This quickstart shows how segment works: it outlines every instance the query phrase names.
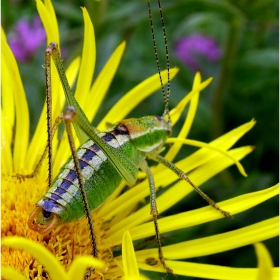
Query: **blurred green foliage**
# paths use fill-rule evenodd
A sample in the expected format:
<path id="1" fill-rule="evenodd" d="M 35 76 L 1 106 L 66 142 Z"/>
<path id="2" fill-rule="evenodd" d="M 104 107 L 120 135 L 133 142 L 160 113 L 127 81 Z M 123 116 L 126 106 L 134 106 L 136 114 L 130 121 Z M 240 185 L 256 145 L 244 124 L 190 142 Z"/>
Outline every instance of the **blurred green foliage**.
<path id="1" fill-rule="evenodd" d="M 162 0 L 170 54 L 171 65 L 180 67 L 180 72 L 172 82 L 170 108 L 174 107 L 179 100 L 190 90 L 194 73 L 175 57 L 173 53 L 175 42 L 182 37 L 194 33 L 201 33 L 216 39 L 223 51 L 223 58 L 214 64 L 203 61 L 202 79 L 213 76 L 214 80 L 210 87 L 202 93 L 199 108 L 189 138 L 207 142 L 253 118 L 257 119 L 257 125 L 237 145 L 256 145 L 255 151 L 242 161 L 249 178 L 242 178 L 234 166 L 206 183 L 202 188 L 208 195 L 218 201 L 238 195 L 270 187 L 278 182 L 279 158 L 279 104 L 278 27 L 278 1 L 270 0 L 239 0 L 235 1 L 213 0 L 198 0 L 192 1 L 180 0 L 168 1 Z M 119 43 L 126 39 L 127 47 L 122 62 L 106 99 L 94 123 L 96 124 L 119 98 L 134 86 L 156 72 L 156 68 L 146 5 L 145 1 L 136 0 L 132 1 L 111 0 L 98 2 L 90 0 L 84 1 L 73 0 L 61 1 L 53 1 L 60 27 L 62 55 L 67 66 L 74 57 L 80 54 L 83 40 L 83 21 L 80 6 L 85 6 L 88 10 L 95 27 L 97 46 L 97 58 L 96 75 Z M 234 222 L 225 219 L 181 231 L 170 233 L 170 239 L 178 241 L 192 239 L 242 227 L 278 214 L 278 198 L 274 198 L 263 204 L 237 216 Z M 44 73 L 42 68 L 44 57 L 44 45 L 28 62 L 19 64 L 22 77 L 30 105 L 31 125 L 30 135 L 33 134 L 44 100 Z M 233 251 L 189 260 L 203 263 L 242 267 L 255 267 L 257 263 L 252 245 Z M 35 1 L 12 0 L 2 0 L 2 25 L 7 35 L 11 31 L 19 18 L 31 18 L 37 13 Z M 159 92 L 140 105 L 130 116 L 153 115 L 162 114 L 163 108 L 162 98 Z M 206 205 L 198 195 L 194 194 L 163 215 L 195 208 Z M 155 32 L 158 39 L 160 61 L 165 69 L 165 56 L 160 23 L 156 3 L 152 3 L 155 20 Z M 272 255 L 275 265 L 279 264 L 278 239 L 274 238 L 264 242 Z M 191 152 L 193 148 L 183 147 L 181 157 Z M 174 129 L 174 136 L 179 131 L 180 123 Z M 150 276 L 159 279 L 163 275 L 154 275 Z M 163 242 L 168 245 L 168 239 Z"/>

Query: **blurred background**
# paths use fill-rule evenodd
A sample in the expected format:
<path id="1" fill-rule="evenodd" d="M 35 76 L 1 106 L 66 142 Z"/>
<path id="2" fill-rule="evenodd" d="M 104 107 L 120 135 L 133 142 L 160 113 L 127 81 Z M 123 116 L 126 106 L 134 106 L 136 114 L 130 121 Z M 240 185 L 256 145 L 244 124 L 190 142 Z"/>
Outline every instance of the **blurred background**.
<path id="1" fill-rule="evenodd" d="M 212 0 L 198 1 L 176 0 L 170 1 L 162 0 L 170 56 L 171 66 L 180 68 L 179 73 L 172 82 L 170 108 L 174 107 L 191 88 L 195 72 L 200 70 L 203 80 L 211 76 L 215 79 L 208 88 L 202 92 L 197 114 L 188 138 L 208 142 L 254 118 L 258 121 L 254 128 L 239 141 L 236 146 L 249 145 L 257 146 L 255 151 L 244 159 L 242 163 L 249 177 L 243 178 L 234 166 L 223 172 L 203 185 L 201 189 L 217 202 L 242 194 L 267 188 L 277 183 L 279 175 L 279 66 L 278 62 L 279 34 L 278 17 L 279 3 L 273 0 L 237 1 Z M 83 36 L 83 20 L 80 6 L 86 6 L 94 25 L 97 44 L 97 57 L 96 76 L 114 50 L 124 40 L 128 43 L 123 59 L 104 102 L 94 123 L 96 125 L 117 100 L 136 85 L 157 71 L 155 62 L 146 2 L 138 0 L 124 1 L 119 0 L 87 1 L 70 0 L 64 1 L 53 1 L 59 23 L 62 51 L 66 67 L 81 51 Z M 39 70 L 44 63 L 45 36 L 38 18 L 35 1 L 2 0 L 2 24 L 18 62 L 29 104 L 31 123 L 30 138 L 34 132 L 43 104 L 45 95 L 44 82 L 44 72 Z M 171 243 L 202 237 L 235 229 L 278 215 L 278 196 L 266 202 L 243 213 L 237 215 L 234 222 L 224 219 L 179 231 L 169 233 L 164 241 L 164 245 Z M 256 267 L 257 262 L 253 246 L 246 246 L 233 251 L 187 260 L 201 263 L 240 267 Z M 128 117 L 138 117 L 146 115 L 161 115 L 163 110 L 163 101 L 160 91 L 141 104 Z M 205 206 L 205 202 L 196 194 L 191 194 L 173 208 L 162 214 L 164 216 Z M 162 67 L 165 68 L 165 51 L 161 35 L 161 26 L 156 4 L 152 2 L 155 33 L 158 40 L 159 54 Z M 277 237 L 264 242 L 272 255 L 275 267 L 279 262 L 279 242 Z M 177 159 L 184 157 L 196 150 L 191 147 L 184 147 Z M 176 136 L 188 112 L 184 112 L 180 122 L 175 126 L 172 134 Z M 150 279 L 159 279 L 163 275 L 149 274 Z M 196 279 L 188 277 L 178 279 Z"/>

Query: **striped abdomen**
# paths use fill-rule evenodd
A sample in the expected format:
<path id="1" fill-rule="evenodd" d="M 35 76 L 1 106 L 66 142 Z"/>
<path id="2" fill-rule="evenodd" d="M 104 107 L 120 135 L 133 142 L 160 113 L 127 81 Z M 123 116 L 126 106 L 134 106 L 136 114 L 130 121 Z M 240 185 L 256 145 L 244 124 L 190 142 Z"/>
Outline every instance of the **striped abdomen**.
<path id="1" fill-rule="evenodd" d="M 30 228 L 43 234 L 47 233 L 58 224 L 62 224 L 77 220 L 84 216 L 84 205 L 72 157 L 71 157 L 61 169 L 59 174 L 54 180 L 52 185 L 45 195 L 39 201 L 36 208 L 29 217 L 28 224 Z M 153 151 L 161 147 L 172 130 L 163 117 L 152 116 L 136 119 L 129 119 L 121 121 L 112 128 L 98 134 L 98 136 L 111 146 L 120 150 L 128 156 L 134 161 L 136 166 L 139 166 L 139 162 L 145 158 L 145 154 Z M 99 206 L 109 197 L 119 184 L 122 178 L 121 176 L 99 147 L 90 139 L 80 147 L 77 152 L 85 185 L 90 210 L 96 209 Z M 46 228 L 39 225 L 48 225 Z"/>
<path id="2" fill-rule="evenodd" d="M 91 140 L 81 145 L 77 151 L 87 194 L 89 205 L 91 210 L 95 209 L 105 201 L 116 188 L 121 181 L 121 177 L 99 147 Z M 36 205 L 39 206 L 46 211 L 57 214 L 60 218 L 60 223 L 65 223 L 77 220 L 84 216 L 84 206 L 72 157 L 71 157 L 61 169 L 58 176 L 55 179 L 51 187 L 48 191 Z M 98 136 L 109 144 L 117 149 L 120 149 L 129 156 L 138 159 L 137 151 L 130 142 L 127 134 L 116 129 L 112 129 L 105 132 L 101 132 Z"/>

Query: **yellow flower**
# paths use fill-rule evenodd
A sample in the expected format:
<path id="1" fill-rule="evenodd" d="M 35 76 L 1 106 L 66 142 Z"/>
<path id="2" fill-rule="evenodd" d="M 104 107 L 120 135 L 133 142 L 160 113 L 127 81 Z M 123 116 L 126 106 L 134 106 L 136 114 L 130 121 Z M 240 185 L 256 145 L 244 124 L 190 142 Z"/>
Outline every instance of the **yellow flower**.
<path id="1" fill-rule="evenodd" d="M 146 180 L 142 180 L 135 186 L 127 190 L 123 182 L 107 200 L 92 213 L 100 260 L 105 264 L 86 257 L 80 258 L 76 256 L 92 254 L 86 218 L 61 226 L 44 236 L 30 230 L 27 225 L 28 218 L 36 203 L 46 190 L 47 166 L 45 161 L 36 177 L 21 182 L 13 176 L 18 173 L 25 174 L 31 173 L 43 152 L 46 143 L 45 122 L 45 108 L 44 108 L 32 140 L 28 142 L 29 118 L 27 102 L 16 62 L 2 31 L 2 205 L 2 259 L 3 277 L 7 279 L 20 279 L 19 273 L 29 279 L 72 279 L 79 274 L 81 278 L 86 266 L 95 266 L 96 270 L 91 279 L 99 278 L 103 275 L 105 279 L 116 279 L 122 277 L 126 279 L 143 279 L 138 269 L 166 273 L 159 261 L 156 248 L 145 249 L 145 240 L 137 245 L 143 249 L 133 251 L 132 241 L 149 238 L 155 235 L 151 219 L 149 205 L 138 207 L 140 203 L 149 196 L 149 188 Z M 267 270 L 272 279 L 277 279 L 278 269 L 272 267 L 269 257 L 259 260 L 260 273 L 257 268 L 235 268 L 186 262 L 180 260 L 222 252 L 271 238 L 278 235 L 278 218 L 274 217 L 243 228 L 217 235 L 177 243 L 162 247 L 167 265 L 171 267 L 175 274 L 212 279 L 256 279 L 262 277 Z M 180 168 L 190 175 L 191 180 L 198 186 L 229 166 L 235 163 L 242 174 L 246 175 L 239 161 L 254 149 L 250 146 L 230 149 L 255 124 L 254 120 L 233 130 L 208 144 L 186 139 L 194 118 L 199 99 L 199 92 L 210 83 L 211 79 L 202 82 L 198 73 L 194 80 L 193 89 L 171 112 L 172 122 L 176 123 L 187 103 L 190 103 L 188 115 L 179 135 L 168 140 L 172 145 L 165 157 L 172 161 L 184 143 L 201 147 L 197 152 L 175 163 Z M 94 30 L 87 12 L 83 7 L 85 26 L 84 44 L 82 57 L 74 60 L 67 70 L 68 79 L 72 85 L 78 73 L 75 96 L 89 119 L 93 119 L 113 78 L 125 47 L 124 43 L 119 45 L 91 87 L 95 61 L 95 49 Z M 157 187 L 165 188 L 171 185 L 166 191 L 159 195 L 157 201 L 159 214 L 171 207 L 193 190 L 186 182 L 179 181 L 177 176 L 162 166 L 156 166 L 152 168 Z M 135 87 L 118 102 L 99 124 L 98 129 L 104 129 L 107 123 L 114 123 L 123 118 L 141 101 L 160 87 L 157 74 Z M 221 214 L 209 206 L 159 219 L 159 228 L 161 234 L 223 218 Z M 278 194 L 278 185 L 264 190 L 239 196 L 219 203 L 219 206 L 234 215 L 246 210 Z M 55 41 L 59 43 L 58 27 L 54 10 L 50 1 L 36 1 L 38 10 L 47 34 L 48 42 Z M 54 136 L 54 174 L 58 173 L 59 169 L 71 154 L 65 137 L 59 142 Z M 61 86 L 55 70 L 52 74 L 53 84 L 53 117 L 58 116 L 62 111 L 64 100 Z M 171 79 L 177 74 L 178 69 L 171 69 Z M 163 79 L 166 84 L 166 71 L 163 71 Z M 257 253 L 264 249 L 256 245 Z M 46 254 L 42 245 L 49 250 Z M 123 243 L 122 254 L 119 250 Z"/>

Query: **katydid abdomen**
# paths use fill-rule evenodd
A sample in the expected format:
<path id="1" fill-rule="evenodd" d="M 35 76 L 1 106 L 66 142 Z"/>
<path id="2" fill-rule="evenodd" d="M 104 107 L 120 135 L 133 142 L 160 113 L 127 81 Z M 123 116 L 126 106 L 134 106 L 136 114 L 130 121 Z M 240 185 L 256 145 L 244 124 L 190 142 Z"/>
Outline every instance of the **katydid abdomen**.
<path id="1" fill-rule="evenodd" d="M 61 169 L 48 191 L 43 196 L 36 205 L 36 209 L 32 213 L 29 219 L 28 224 L 30 228 L 44 234 L 49 233 L 57 224 L 63 224 L 81 219 L 85 214 L 83 201 L 72 156 L 71 156 Z M 145 157 L 145 152 L 150 152 L 157 149 L 163 145 L 167 137 L 171 131 L 168 124 L 163 117 L 153 116 L 134 119 L 123 120 L 111 128 L 99 133 L 98 136 L 109 145 L 120 150 L 132 159 L 137 166 Z M 90 211 L 94 210 L 106 200 L 118 186 L 122 178 L 120 174 L 97 145 L 91 140 L 89 140 L 78 148 L 77 152 L 87 195 Z"/>

